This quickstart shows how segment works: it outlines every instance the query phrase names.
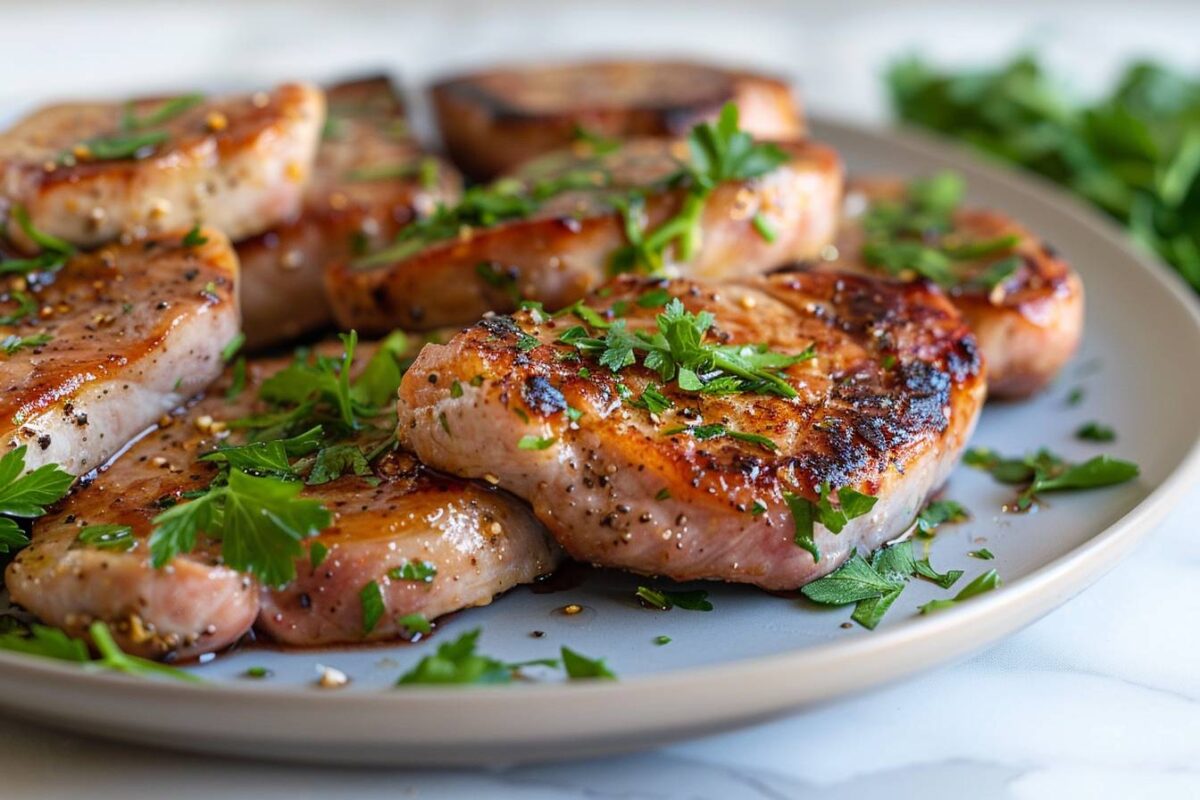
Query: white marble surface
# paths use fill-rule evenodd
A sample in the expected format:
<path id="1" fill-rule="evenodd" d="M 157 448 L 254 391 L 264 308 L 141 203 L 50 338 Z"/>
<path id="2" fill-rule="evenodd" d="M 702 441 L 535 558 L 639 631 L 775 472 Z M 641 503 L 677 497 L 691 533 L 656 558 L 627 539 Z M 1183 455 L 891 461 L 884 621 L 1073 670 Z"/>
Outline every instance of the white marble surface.
<path id="1" fill-rule="evenodd" d="M 1128 561 L 1073 602 L 1011 639 L 970 660 L 901 685 L 754 728 L 619 759 L 484 772 L 392 772 L 229 762 L 87 741 L 0 718 L 0 800 L 70 798 L 381 798 L 411 797 L 564 798 L 856 798 L 874 796 L 938 798 L 1200 798 L 1200 599 L 1200 542 L 1195 535 L 1200 502 L 1198 487 Z M 1131 54 L 1152 54 L 1196 67 L 1200 5 L 1194 3 L 1009 3 L 980 7 L 959 3 L 638 3 L 621 0 L 600 5 L 468 2 L 433 4 L 328 3 L 86 4 L 0 2 L 0 42 L 8 66 L 0 83 L 0 117 L 44 96 L 176 87 L 190 83 L 241 84 L 295 75 L 319 78 L 384 65 L 415 81 L 454 65 L 512 54 L 673 50 L 761 64 L 802 78 L 811 108 L 845 117 L 880 120 L 884 115 L 876 75 L 891 53 L 914 50 L 952 61 L 997 57 L 1022 44 L 1037 44 L 1084 90 L 1097 85 Z"/>

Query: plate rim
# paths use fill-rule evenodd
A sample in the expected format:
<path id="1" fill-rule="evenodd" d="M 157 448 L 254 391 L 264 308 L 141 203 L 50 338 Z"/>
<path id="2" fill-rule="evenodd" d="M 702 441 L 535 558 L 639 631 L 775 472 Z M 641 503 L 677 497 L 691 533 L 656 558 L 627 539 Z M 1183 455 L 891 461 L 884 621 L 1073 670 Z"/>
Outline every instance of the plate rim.
<path id="1" fill-rule="evenodd" d="M 134 688 L 142 702 L 254 702 L 261 712 L 290 708 L 290 714 L 323 713 L 334 707 L 348 716 L 392 716 L 401 708 L 433 709 L 448 704 L 494 707 L 497 712 L 533 699 L 544 702 L 601 703 L 650 701 L 668 691 L 686 694 L 751 682 L 778 684 L 782 677 L 801 675 L 824 664 L 865 663 L 877 666 L 876 676 L 851 680 L 841 689 L 807 697 L 802 688 L 781 695 L 773 702 L 757 701 L 739 712 L 676 714 L 660 722 L 710 728 L 777 714 L 815 700 L 828 700 L 895 681 L 932 666 L 952 661 L 1015 632 L 1087 588 L 1146 536 L 1200 475 L 1200 421 L 1198 417 L 1190 445 L 1162 483 L 1096 535 L 996 592 L 948 611 L 859 637 L 813 645 L 771 655 L 747 657 L 712 665 L 681 668 L 609 682 L 523 684 L 469 689 L 418 686 L 402 691 L 327 692 L 307 687 L 241 683 L 226 680 L 195 684 L 145 680 L 120 674 L 92 672 L 76 666 L 13 653 L 0 652 L 0 680 L 54 681 L 62 691 L 111 692 L 116 696 Z M 866 140 L 875 146 L 898 148 L 933 158 L 968 175 L 1003 186 L 1005 190 L 1051 204 L 1140 267 L 1159 289 L 1182 307 L 1195 335 L 1200 338 L 1200 307 L 1182 278 L 1134 246 L 1116 225 L 1057 186 L 1038 176 L 991 162 L 951 140 L 901 128 L 889 128 L 818 116 L 811 122 L 821 138 Z M 0 707 L 22 715 L 31 709 L 0 692 Z M 136 733 L 107 730 L 88 732 L 135 739 Z M 881 665 L 881 656 L 903 654 L 899 664 Z M 634 739 L 654 730 L 652 725 L 637 723 Z M 538 739 L 516 737 L 511 743 L 515 748 Z M 617 730 L 610 726 L 596 732 L 597 737 Z"/>

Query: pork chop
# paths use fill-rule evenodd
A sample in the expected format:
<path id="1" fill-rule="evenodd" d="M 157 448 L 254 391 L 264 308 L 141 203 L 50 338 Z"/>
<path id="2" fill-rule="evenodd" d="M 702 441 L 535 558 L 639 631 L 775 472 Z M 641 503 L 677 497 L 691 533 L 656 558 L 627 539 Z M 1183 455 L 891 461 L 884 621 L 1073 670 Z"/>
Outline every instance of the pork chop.
<path id="1" fill-rule="evenodd" d="M 331 324 L 333 314 L 324 296 L 322 273 L 326 264 L 354 258 L 357 253 L 381 247 L 409 220 L 431 213 L 438 203 L 454 202 L 460 193 L 461 179 L 450 163 L 423 152 L 409 132 L 402 101 L 389 79 L 380 77 L 342 83 L 326 89 L 328 114 L 313 173 L 299 216 L 258 236 L 236 243 L 242 269 L 243 328 L 250 348 L 282 342 Z"/>
<path id="2" fill-rule="evenodd" d="M 882 209 L 884 214 L 914 203 L 909 184 L 893 179 L 854 180 L 847 195 L 847 209 L 837 246 L 837 259 L 815 262 L 818 269 L 911 279 L 923 277 L 917 260 L 931 249 L 956 254 L 951 260 L 934 260 L 933 271 L 925 270 L 924 276 L 936 278 L 962 313 L 974 333 L 988 364 L 988 394 L 992 398 L 1015 399 L 1027 397 L 1046 387 L 1075 352 L 1082 337 L 1084 314 L 1084 290 L 1079 275 L 1054 249 L 1013 219 L 994 211 L 953 206 L 949 225 L 943 230 L 922 232 L 920 254 L 910 248 L 870 249 L 880 238 L 864 229 L 872 226 L 870 215 Z"/>
<path id="3" fill-rule="evenodd" d="M 303 497 L 319 501 L 332 515 L 332 525 L 306 542 L 295 579 L 284 587 L 262 587 L 260 581 L 222 564 L 221 544 L 201 536 L 194 552 L 178 554 L 163 569 L 153 567 L 148 539 L 157 516 L 208 487 L 221 470 L 218 463 L 197 458 L 250 436 L 264 438 L 252 421 L 279 408 L 258 398 L 263 382 L 293 362 L 279 358 L 248 361 L 243 379 L 232 368 L 203 399 L 171 416 L 34 526 L 32 544 L 18 554 L 5 576 L 12 599 L 46 622 L 83 636 L 90 621 L 107 621 L 124 650 L 148 657 L 188 658 L 229 646 L 257 624 L 259 631 L 285 644 L 316 645 L 408 636 L 421 626 L 405 616 L 421 613 L 427 620 L 462 608 L 490 603 L 494 596 L 552 570 L 560 552 L 523 504 L 491 487 L 433 474 L 404 452 L 386 452 L 394 415 L 386 408 L 380 425 L 368 424 L 338 443 L 358 448 L 359 457 L 345 467 L 315 475 L 321 454 L 308 456 Z M 374 581 L 383 603 L 375 625 L 365 626 L 363 594 Z M 360 365 L 375 353 L 372 346 L 359 346 Z M 100 525 L 125 526 L 102 537 Z"/>
<path id="4" fill-rule="evenodd" d="M 234 240 L 257 234 L 292 217 L 299 209 L 304 186 L 310 174 L 324 112 L 322 92 L 307 84 L 284 84 L 273 91 L 241 96 L 206 98 L 196 95 L 115 103 L 75 103 L 47 106 L 25 117 L 0 136 L 0 212 L 19 206 L 26 208 L 36 228 L 82 247 L 96 246 L 125 235 L 140 236 L 189 227 L 199 221 L 219 229 Z M 9 224 L 9 234 L 23 248 L 32 245 L 15 225 Z"/>
<path id="5" fill-rule="evenodd" d="M 687 144 L 662 140 L 636 140 L 603 155 L 581 156 L 568 152 L 531 165 L 521 178 L 467 191 L 462 204 L 402 231 L 395 245 L 358 261 L 335 264 L 327 273 L 327 290 L 340 324 L 377 333 L 395 327 L 418 329 L 470 324 L 488 310 L 511 312 L 521 298 L 538 301 L 555 310 L 576 300 L 614 273 L 633 268 L 620 260 L 631 251 L 632 236 L 643 242 L 682 228 L 690 208 L 698 212 L 696 249 L 685 260 L 677 242 L 664 249 L 662 271 L 700 278 L 732 278 L 761 272 L 794 258 L 815 258 L 835 235 L 842 188 L 842 167 L 836 152 L 815 142 L 779 142 L 784 163 L 754 179 L 720 181 L 697 209 L 692 191 L 676 185 L 681 156 L 688 157 Z M 644 214 L 629 206 L 632 195 L 644 196 Z"/>
<path id="6" fill-rule="evenodd" d="M 72 256 L 60 270 L 0 276 L 0 365 L 4 390 L 0 402 L 0 452 L 27 445 L 26 468 L 53 463 L 78 476 L 102 464 L 139 433 L 216 378 L 222 369 L 221 351 L 237 334 L 239 319 L 236 298 L 237 260 L 230 244 L 221 232 L 208 228 L 160 235 L 132 245 L 109 245 L 93 253 Z"/>
<path id="7" fill-rule="evenodd" d="M 511 66 L 454 76 L 433 85 L 430 94 L 447 149 L 454 161 L 475 179 L 489 179 L 529 159 L 571 144 L 611 137 L 654 136 L 679 137 L 701 120 L 714 119 L 724 103 L 733 102 L 741 109 L 745 129 L 766 139 L 796 138 L 804 134 L 804 121 L 788 84 L 773 77 L 684 61 L 586 61 L 546 65 Z"/>
<path id="8" fill-rule="evenodd" d="M 750 583 L 772 590 L 794 588 L 833 570 L 857 549 L 870 550 L 901 534 L 953 468 L 973 428 L 984 396 L 984 373 L 976 345 L 963 320 L 941 293 L 921 284 L 888 284 L 857 276 L 801 273 L 741 279 L 716 287 L 679 279 L 661 284 L 626 277 L 591 295 L 586 311 L 552 317 L 536 309 L 485 319 L 444 345 L 428 345 L 401 382 L 398 437 L 426 464 L 465 478 L 483 477 L 527 501 L 570 555 L 582 561 L 683 580 L 712 579 Z"/>

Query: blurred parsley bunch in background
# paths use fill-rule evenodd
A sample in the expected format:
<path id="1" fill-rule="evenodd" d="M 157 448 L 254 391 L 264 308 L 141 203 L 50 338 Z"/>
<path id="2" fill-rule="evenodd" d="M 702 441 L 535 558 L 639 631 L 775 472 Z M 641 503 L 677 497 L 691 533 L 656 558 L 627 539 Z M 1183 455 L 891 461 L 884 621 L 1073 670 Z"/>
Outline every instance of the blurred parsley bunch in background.
<path id="1" fill-rule="evenodd" d="M 1060 90 L 1032 56 L 1024 55 L 995 70 L 942 73 L 916 57 L 895 63 L 886 75 L 895 113 L 903 121 L 959 138 L 1005 161 L 1024 166 L 1063 185 L 1100 207 L 1128 227 L 1134 238 L 1173 265 L 1196 290 L 1200 291 L 1200 81 L 1152 63 L 1134 63 L 1106 96 L 1090 103 L 1075 102 Z"/>

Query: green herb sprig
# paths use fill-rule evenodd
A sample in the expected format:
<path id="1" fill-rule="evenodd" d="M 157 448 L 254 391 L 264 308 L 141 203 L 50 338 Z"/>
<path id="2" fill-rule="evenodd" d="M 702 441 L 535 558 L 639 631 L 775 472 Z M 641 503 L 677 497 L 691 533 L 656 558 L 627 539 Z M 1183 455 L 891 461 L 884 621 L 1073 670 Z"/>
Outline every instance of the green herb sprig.
<path id="1" fill-rule="evenodd" d="M 1026 510 L 1036 502 L 1040 494 L 1048 492 L 1081 490 L 1111 486 L 1127 482 L 1137 477 L 1141 472 L 1136 464 L 1104 455 L 1096 456 L 1082 463 L 1072 464 L 1044 448 L 1033 455 L 1016 458 L 1004 457 L 987 448 L 973 448 L 964 455 L 964 464 L 987 471 L 997 482 L 1022 486 L 1017 495 L 1016 505 L 1019 510 Z"/>

